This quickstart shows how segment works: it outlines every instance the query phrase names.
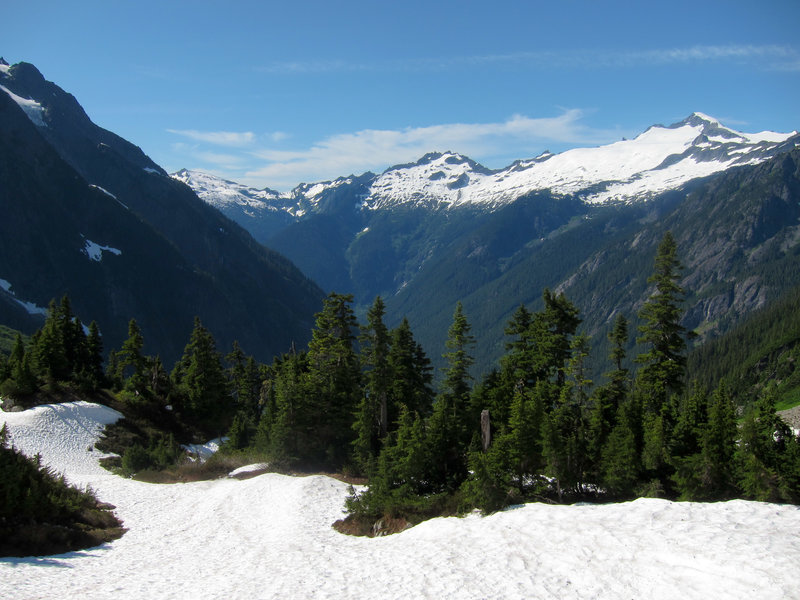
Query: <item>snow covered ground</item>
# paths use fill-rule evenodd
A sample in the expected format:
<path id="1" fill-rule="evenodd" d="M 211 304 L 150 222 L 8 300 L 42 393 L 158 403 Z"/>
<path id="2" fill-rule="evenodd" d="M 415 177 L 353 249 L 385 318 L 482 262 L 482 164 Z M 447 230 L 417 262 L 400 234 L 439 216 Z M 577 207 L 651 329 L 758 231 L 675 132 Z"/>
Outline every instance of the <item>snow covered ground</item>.
<path id="1" fill-rule="evenodd" d="M 28 454 L 41 453 L 43 459 L 78 485 L 91 485 L 101 500 L 114 504 L 129 531 L 119 540 L 93 549 L 49 557 L 0 559 L 0 598 L 151 598 L 664 598 L 736 598 L 759 599 L 800 598 L 797 565 L 800 561 L 800 507 L 741 501 L 705 504 L 644 500 L 612 505 L 552 506 L 534 503 L 492 515 L 435 519 L 387 538 L 368 539 L 340 535 L 330 525 L 341 516 L 347 485 L 323 476 L 295 477 L 267 474 L 244 480 L 228 479 L 187 484 L 155 485 L 118 478 L 101 468 L 93 444 L 101 427 L 119 417 L 112 409 L 86 403 L 43 406 L 20 413 L 0 413 L 0 424 L 7 422 L 14 445 Z"/>

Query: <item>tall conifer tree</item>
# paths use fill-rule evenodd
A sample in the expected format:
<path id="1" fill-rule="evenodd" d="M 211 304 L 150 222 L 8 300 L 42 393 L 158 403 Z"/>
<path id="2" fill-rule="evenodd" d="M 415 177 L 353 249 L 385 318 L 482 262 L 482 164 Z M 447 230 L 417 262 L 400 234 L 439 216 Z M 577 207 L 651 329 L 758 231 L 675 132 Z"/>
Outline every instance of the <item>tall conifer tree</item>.
<path id="1" fill-rule="evenodd" d="M 446 346 L 449 351 L 443 354 L 447 361 L 442 389 L 436 400 L 433 412 L 429 420 L 429 442 L 432 479 L 443 489 L 454 490 L 459 486 L 466 476 L 466 453 L 472 430 L 478 428 L 478 422 L 470 423 L 470 415 L 468 411 L 472 377 L 470 371 L 473 361 L 470 351 L 475 341 L 470 333 L 471 329 L 460 302 L 456 306 L 452 324 L 449 330 Z"/>
<path id="2" fill-rule="evenodd" d="M 685 328 L 680 323 L 683 313 L 681 305 L 684 297 L 684 290 L 678 284 L 682 267 L 677 256 L 677 245 L 671 233 L 667 231 L 660 244 L 656 254 L 653 274 L 648 278 L 648 282 L 654 284 L 654 291 L 641 309 L 639 316 L 642 323 L 638 328 L 641 335 L 636 341 L 647 345 L 647 351 L 635 359 L 644 366 L 639 370 L 639 379 L 647 390 L 653 404 L 650 409 L 658 412 L 670 394 L 677 394 L 683 391 L 686 360 Z"/>
<path id="3" fill-rule="evenodd" d="M 356 436 L 354 443 L 354 453 L 356 461 L 362 470 L 366 470 L 368 466 L 377 456 L 380 449 L 380 444 L 390 430 L 389 417 L 389 406 L 392 375 L 389 359 L 390 347 L 390 338 L 389 331 L 383 321 L 385 310 L 383 301 L 379 295 L 367 313 L 367 323 L 361 329 L 359 340 L 361 344 L 361 364 L 365 370 L 363 391 L 356 414 L 353 426 Z"/>
<path id="4" fill-rule="evenodd" d="M 357 323 L 351 307 L 353 296 L 331 293 L 324 302 L 322 311 L 316 315 L 316 325 L 309 343 L 307 377 L 309 382 L 310 402 L 308 408 L 317 419 L 314 446 L 319 460 L 323 461 L 327 467 L 340 468 L 351 455 L 350 445 L 353 439 L 352 421 L 360 396 L 361 375 L 359 358 L 355 350 L 355 334 Z"/>

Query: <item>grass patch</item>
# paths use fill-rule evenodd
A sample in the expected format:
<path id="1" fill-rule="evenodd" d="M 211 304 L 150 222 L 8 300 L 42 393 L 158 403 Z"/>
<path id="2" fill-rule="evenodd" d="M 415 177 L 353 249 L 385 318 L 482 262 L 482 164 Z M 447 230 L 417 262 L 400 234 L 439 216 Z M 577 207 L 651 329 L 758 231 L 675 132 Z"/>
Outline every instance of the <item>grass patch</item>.
<path id="1" fill-rule="evenodd" d="M 205 461 L 191 460 L 186 457 L 176 464 L 162 469 L 145 469 L 134 474 L 133 479 L 150 483 L 183 483 L 216 479 L 227 477 L 229 473 L 241 467 L 249 465 L 268 462 L 264 454 L 251 450 L 226 453 L 222 451 L 216 453 Z M 265 469 L 254 473 L 250 477 L 265 472 Z"/>
<path id="2" fill-rule="evenodd" d="M 776 403 L 776 411 L 788 410 L 796 406 L 800 405 L 800 387 L 796 387 L 791 390 L 782 393 L 782 399 Z"/>

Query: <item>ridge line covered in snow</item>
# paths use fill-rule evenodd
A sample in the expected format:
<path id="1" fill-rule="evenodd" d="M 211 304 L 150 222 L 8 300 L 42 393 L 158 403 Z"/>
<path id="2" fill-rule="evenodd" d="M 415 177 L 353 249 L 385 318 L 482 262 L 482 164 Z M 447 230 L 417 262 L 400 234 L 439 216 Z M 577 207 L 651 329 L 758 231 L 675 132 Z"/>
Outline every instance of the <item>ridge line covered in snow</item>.
<path id="1" fill-rule="evenodd" d="M 380 210 L 402 205 L 455 207 L 462 206 L 478 206 L 490 209 L 509 203 L 528 193 L 547 190 L 554 195 L 575 195 L 591 203 L 645 200 L 696 178 L 707 176 L 735 166 L 754 164 L 769 158 L 798 134 L 772 132 L 742 133 L 726 127 L 717 120 L 697 111 L 682 121 L 669 126 L 653 125 L 634 138 L 592 148 L 576 148 L 556 154 L 546 152 L 536 158 L 519 160 L 502 169 L 490 170 L 457 152 L 429 152 L 416 162 L 394 166 L 373 177 L 360 206 L 368 210 Z M 269 190 L 257 190 L 199 172 L 184 170 L 171 175 L 191 186 L 204 201 L 219 207 L 235 202 L 242 204 L 264 202 L 273 210 L 283 210 L 298 218 L 313 209 L 328 190 L 353 181 L 349 178 L 313 184 L 300 184 L 292 192 L 283 194 Z"/>

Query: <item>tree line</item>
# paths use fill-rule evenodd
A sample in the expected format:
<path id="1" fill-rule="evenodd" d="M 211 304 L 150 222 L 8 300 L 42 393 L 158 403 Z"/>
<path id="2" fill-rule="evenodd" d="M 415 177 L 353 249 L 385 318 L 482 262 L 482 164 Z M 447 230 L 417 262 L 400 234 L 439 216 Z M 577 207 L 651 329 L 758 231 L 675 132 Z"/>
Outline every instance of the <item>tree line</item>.
<path id="1" fill-rule="evenodd" d="M 318 313 L 308 349 L 288 351 L 268 365 L 257 363 L 236 345 L 226 357 L 217 350 L 212 336 L 197 319 L 182 358 L 168 374 L 158 358 L 143 354 L 144 341 L 134 320 L 122 348 L 111 352 L 105 373 L 96 371 L 97 335 L 78 333 L 77 321 L 62 307 L 53 309 L 42 331 L 56 328 L 48 339 L 77 340 L 80 351 L 57 350 L 53 366 L 42 346 L 44 333 L 34 335 L 29 352 L 13 353 L 4 366 L 7 383 L 19 386 L 20 365 L 26 361 L 36 381 L 68 375 L 79 382 L 109 386 L 128 402 L 166 406 L 204 433 L 228 432 L 224 451 L 258 450 L 278 469 L 342 471 L 366 477 L 367 487 L 349 498 L 348 510 L 357 517 L 405 516 L 417 518 L 476 507 L 488 511 L 531 499 L 565 502 L 579 500 L 622 500 L 644 495 L 693 500 L 736 498 L 797 502 L 800 498 L 800 441 L 776 414 L 771 393 L 762 394 L 740 415 L 724 382 L 712 390 L 686 380 L 686 330 L 681 326 L 683 291 L 679 285 L 681 267 L 674 238 L 667 232 L 658 249 L 650 282 L 652 292 L 638 313 L 637 341 L 644 350 L 634 360 L 635 370 L 626 368 L 626 348 L 633 332 L 627 317 L 618 314 L 609 336 L 611 369 L 597 386 L 586 377 L 590 339 L 579 331 L 582 320 L 578 309 L 564 295 L 545 289 L 540 312 L 520 306 L 506 325 L 506 352 L 495 369 L 476 382 L 471 375 L 475 342 L 463 306 L 457 303 L 445 348 L 446 365 L 436 390 L 431 363 L 406 320 L 392 330 L 384 322 L 384 302 L 378 296 L 359 325 L 352 308 L 353 296 L 331 293 Z M 171 460 L 162 443 L 162 463 Z"/>
<path id="2" fill-rule="evenodd" d="M 434 513 L 444 508 L 495 510 L 513 503 L 534 499 L 569 501 L 581 499 L 622 500 L 644 495 L 691 500 L 711 500 L 740 497 L 762 500 L 798 502 L 800 498 L 800 441 L 775 412 L 774 396 L 768 391 L 758 397 L 744 414 L 739 414 L 724 382 L 711 392 L 698 383 L 686 384 L 686 330 L 681 326 L 683 290 L 679 285 L 681 267 L 674 238 L 668 232 L 659 246 L 650 283 L 653 291 L 640 311 L 637 341 L 645 350 L 634 358 L 635 374 L 624 368 L 630 323 L 619 314 L 609 335 L 611 369 L 601 385 L 593 387 L 585 376 L 589 339 L 577 331 L 581 322 L 578 309 L 563 295 L 544 290 L 542 311 L 533 313 L 521 305 L 505 328 L 509 340 L 499 366 L 471 388 L 469 384 L 469 348 L 473 343 L 461 306 L 457 307 L 448 341 L 448 363 L 442 388 L 427 415 L 400 405 L 396 429 L 385 436 L 381 448 L 360 465 L 369 475 L 367 490 L 350 498 L 348 506 L 352 514 L 371 517 Z"/>

